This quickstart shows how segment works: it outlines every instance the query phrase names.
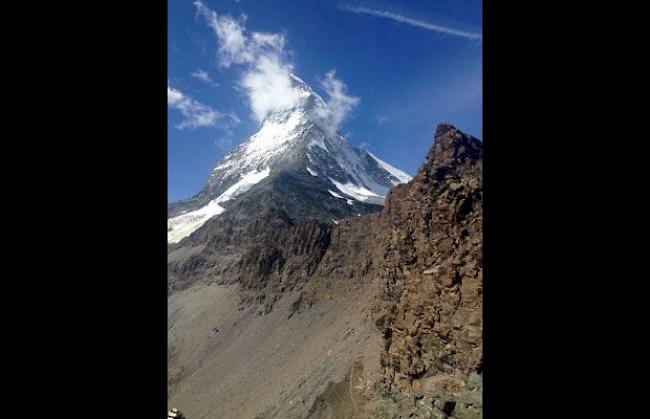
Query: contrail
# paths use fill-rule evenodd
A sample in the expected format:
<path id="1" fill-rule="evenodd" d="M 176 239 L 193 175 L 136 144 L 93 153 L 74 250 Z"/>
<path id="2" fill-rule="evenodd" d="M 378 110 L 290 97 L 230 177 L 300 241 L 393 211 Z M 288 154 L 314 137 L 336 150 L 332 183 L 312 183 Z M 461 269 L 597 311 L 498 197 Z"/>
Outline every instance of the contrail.
<path id="1" fill-rule="evenodd" d="M 415 19 L 392 12 L 383 10 L 373 9 L 365 7 L 359 7 L 342 4 L 337 7 L 342 10 L 358 14 L 366 14 L 379 17 L 387 18 L 399 22 L 422 28 L 428 30 L 455 36 L 463 37 L 467 39 L 471 39 L 482 40 L 482 35 L 478 33 L 469 32 L 446 27 L 421 20 Z"/>

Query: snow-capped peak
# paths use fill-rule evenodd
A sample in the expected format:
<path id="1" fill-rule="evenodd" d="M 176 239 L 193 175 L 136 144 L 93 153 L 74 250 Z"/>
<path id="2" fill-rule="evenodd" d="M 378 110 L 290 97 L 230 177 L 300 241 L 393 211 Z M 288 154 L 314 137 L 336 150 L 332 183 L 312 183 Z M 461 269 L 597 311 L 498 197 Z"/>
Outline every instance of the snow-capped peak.
<path id="1" fill-rule="evenodd" d="M 227 211 L 232 199 L 253 189 L 257 183 L 266 178 L 274 179 L 281 173 L 290 172 L 298 176 L 304 176 L 303 183 L 312 185 L 303 193 L 323 193 L 317 199 L 334 199 L 333 206 L 341 205 L 336 217 L 349 212 L 356 214 L 355 202 L 360 205 L 381 205 L 389 189 L 397 184 L 407 182 L 411 179 L 409 175 L 364 150 L 350 146 L 339 132 L 335 132 L 327 125 L 330 120 L 326 117 L 327 103 L 302 80 L 292 75 L 293 86 L 299 91 L 299 100 L 290 108 L 271 112 L 262 122 L 259 130 L 222 159 L 213 170 L 206 186 L 198 195 L 176 206 L 170 205 L 169 233 L 168 238 L 170 243 L 177 242 L 199 228 L 209 219 Z"/>

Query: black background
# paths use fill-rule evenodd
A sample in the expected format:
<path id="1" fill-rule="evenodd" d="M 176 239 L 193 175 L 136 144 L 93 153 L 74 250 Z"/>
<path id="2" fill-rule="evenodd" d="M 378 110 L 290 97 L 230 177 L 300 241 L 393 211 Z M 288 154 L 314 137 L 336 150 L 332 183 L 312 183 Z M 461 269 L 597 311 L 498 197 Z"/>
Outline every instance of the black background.
<path id="1" fill-rule="evenodd" d="M 40 408 L 54 416 L 160 418 L 166 415 L 166 170 L 166 53 L 166 2 L 67 2 L 63 4 L 29 5 L 20 11 L 5 10 L 4 19 L 16 25 L 5 38 L 13 58 L 4 66 L 13 73 L 4 82 L 17 90 L 16 99 L 9 100 L 11 133 L 5 137 L 4 168 L 17 167 L 5 174 L 7 227 L 17 232 L 6 239 L 4 279 L 6 365 L 16 372 L 5 377 L 10 391 L 27 397 L 6 405 L 21 417 L 36 417 Z M 617 111 L 629 103 L 621 100 L 600 102 L 611 89 L 599 71 L 630 64 L 629 55 L 607 35 L 600 37 L 596 31 L 605 17 L 611 25 L 614 16 L 585 17 L 583 8 L 572 12 L 563 4 L 498 1 L 484 4 L 484 140 L 485 418 L 588 417 L 589 411 L 618 413 L 635 403 L 617 394 L 633 387 L 606 375 L 623 370 L 635 370 L 642 362 L 635 356 L 628 322 L 614 320 L 616 301 L 638 308 L 632 301 L 642 277 L 629 274 L 626 268 L 640 263 L 633 244 L 617 234 L 629 220 L 643 218 L 643 189 L 627 188 L 643 166 L 633 162 L 643 141 Z M 629 212 L 620 207 L 630 201 L 637 207 Z M 11 116 L 17 110 L 25 118 L 19 122 Z M 621 254 L 627 263 L 613 262 Z"/>

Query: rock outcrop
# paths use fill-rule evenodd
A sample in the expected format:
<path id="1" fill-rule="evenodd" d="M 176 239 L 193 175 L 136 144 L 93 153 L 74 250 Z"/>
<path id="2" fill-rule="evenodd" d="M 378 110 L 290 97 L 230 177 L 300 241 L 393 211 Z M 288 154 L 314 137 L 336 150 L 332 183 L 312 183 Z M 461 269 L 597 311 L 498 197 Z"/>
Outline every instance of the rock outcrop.
<path id="1" fill-rule="evenodd" d="M 479 417 L 481 409 L 480 393 L 475 390 L 480 386 L 482 351 L 482 148 L 480 142 L 448 125 L 442 125 L 437 128 L 435 143 L 427 158 L 427 162 L 409 184 L 396 186 L 389 194 L 380 222 L 385 232 L 382 281 L 386 281 L 376 300 L 376 325 L 384 335 L 384 348 L 381 360 L 387 391 L 415 397 L 423 407 L 436 402 L 442 406 L 433 406 L 433 411 L 442 410 L 457 417 Z"/>

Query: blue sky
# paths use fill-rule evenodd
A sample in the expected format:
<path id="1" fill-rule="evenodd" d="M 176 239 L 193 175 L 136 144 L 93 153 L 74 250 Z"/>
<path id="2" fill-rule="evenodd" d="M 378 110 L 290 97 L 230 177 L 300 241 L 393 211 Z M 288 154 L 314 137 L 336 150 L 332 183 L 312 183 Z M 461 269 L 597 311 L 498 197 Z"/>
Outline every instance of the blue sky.
<path id="1" fill-rule="evenodd" d="M 482 81 L 481 2 L 476 0 L 349 1 L 284 0 L 202 0 L 202 6 L 220 18 L 229 16 L 244 28 L 249 37 L 253 32 L 276 34 L 283 39 L 283 60 L 292 66 L 292 71 L 325 97 L 321 83 L 331 69 L 335 69 L 336 78 L 347 86 L 347 94 L 360 99 L 342 122 L 340 130 L 352 145 L 366 147 L 376 155 L 410 174 L 416 172 L 431 145 L 436 123 L 448 122 L 477 137 L 482 139 Z M 246 70 L 242 65 L 224 63 L 224 56 L 218 53 L 221 43 L 214 29 L 192 0 L 169 0 L 168 77 L 169 120 L 168 127 L 168 198 L 170 202 L 190 197 L 202 188 L 216 162 L 227 152 L 259 129 L 247 92 L 240 84 Z"/>

